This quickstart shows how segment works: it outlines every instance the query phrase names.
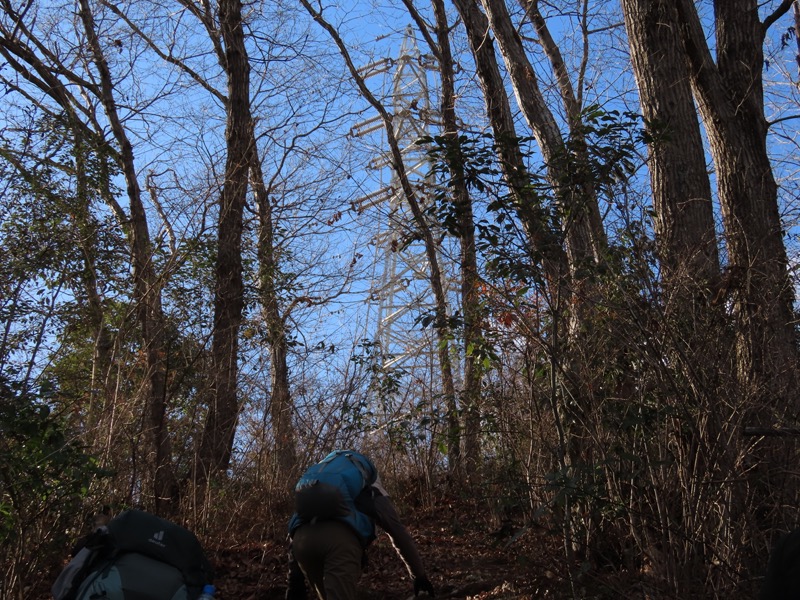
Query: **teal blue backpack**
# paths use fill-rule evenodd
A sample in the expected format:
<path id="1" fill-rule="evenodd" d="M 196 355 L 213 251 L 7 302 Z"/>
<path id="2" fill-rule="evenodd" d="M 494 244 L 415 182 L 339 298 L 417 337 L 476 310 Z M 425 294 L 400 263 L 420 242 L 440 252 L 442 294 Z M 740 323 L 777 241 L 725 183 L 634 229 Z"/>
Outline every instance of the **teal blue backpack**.
<path id="1" fill-rule="evenodd" d="M 64 570 L 52 589 L 55 600 L 195 600 L 200 594 L 203 586 L 212 582 L 213 571 L 197 538 L 188 530 L 171 522 L 142 511 L 129 510 L 109 522 L 107 527 L 101 528 L 89 537 L 86 544 Z"/>
<path id="2" fill-rule="evenodd" d="M 377 470 L 369 459 L 362 454 L 351 450 L 340 450 L 332 452 L 320 462 L 308 468 L 298 481 L 295 488 L 295 513 L 289 522 L 289 532 L 292 536 L 297 528 L 304 524 L 324 520 L 339 520 L 351 526 L 365 547 L 375 538 L 375 528 L 372 519 L 356 508 L 356 499 L 365 488 L 374 484 L 377 479 Z"/>

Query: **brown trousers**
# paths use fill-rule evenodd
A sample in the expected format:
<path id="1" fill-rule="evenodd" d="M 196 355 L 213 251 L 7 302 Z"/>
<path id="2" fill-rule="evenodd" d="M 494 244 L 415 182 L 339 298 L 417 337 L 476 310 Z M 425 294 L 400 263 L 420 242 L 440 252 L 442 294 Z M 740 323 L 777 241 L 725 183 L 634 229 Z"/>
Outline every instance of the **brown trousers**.
<path id="1" fill-rule="evenodd" d="M 292 543 L 292 553 L 320 599 L 325 600 L 357 600 L 357 586 L 361 573 L 362 547 L 356 535 L 349 526 L 338 521 L 322 521 L 304 525 L 294 532 Z"/>

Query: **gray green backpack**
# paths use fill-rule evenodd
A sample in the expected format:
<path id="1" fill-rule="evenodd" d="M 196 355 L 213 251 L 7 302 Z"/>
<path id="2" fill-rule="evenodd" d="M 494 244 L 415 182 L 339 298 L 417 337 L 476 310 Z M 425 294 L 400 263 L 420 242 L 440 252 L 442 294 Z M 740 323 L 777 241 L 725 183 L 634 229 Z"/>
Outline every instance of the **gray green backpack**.
<path id="1" fill-rule="evenodd" d="M 60 575 L 52 589 L 54 600 L 195 600 L 200 594 L 203 586 L 212 582 L 213 572 L 198 540 L 190 531 L 171 522 L 142 511 L 128 510 L 95 532 Z"/>

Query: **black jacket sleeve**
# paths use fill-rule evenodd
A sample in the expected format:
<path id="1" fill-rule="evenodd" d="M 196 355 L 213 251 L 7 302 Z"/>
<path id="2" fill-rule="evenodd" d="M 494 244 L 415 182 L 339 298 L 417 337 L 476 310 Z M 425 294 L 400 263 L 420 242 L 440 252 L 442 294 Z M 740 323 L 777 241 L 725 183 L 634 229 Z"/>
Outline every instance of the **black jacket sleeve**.
<path id="1" fill-rule="evenodd" d="M 390 499 L 376 491 L 373 497 L 376 523 L 386 531 L 399 555 L 400 555 L 413 578 L 425 576 L 425 569 L 416 545 L 408 530 L 402 523 L 398 514 Z"/>

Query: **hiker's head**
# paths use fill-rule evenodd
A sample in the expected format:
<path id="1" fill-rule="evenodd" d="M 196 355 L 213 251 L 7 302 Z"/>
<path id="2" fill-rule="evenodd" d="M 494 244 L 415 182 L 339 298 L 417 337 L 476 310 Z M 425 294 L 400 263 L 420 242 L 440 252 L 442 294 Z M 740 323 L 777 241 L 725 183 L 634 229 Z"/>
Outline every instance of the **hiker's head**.
<path id="1" fill-rule="evenodd" d="M 91 513 L 87 515 L 87 523 L 92 530 L 95 530 L 108 524 L 112 517 L 112 512 L 109 505 L 103 505 L 99 511 Z"/>

